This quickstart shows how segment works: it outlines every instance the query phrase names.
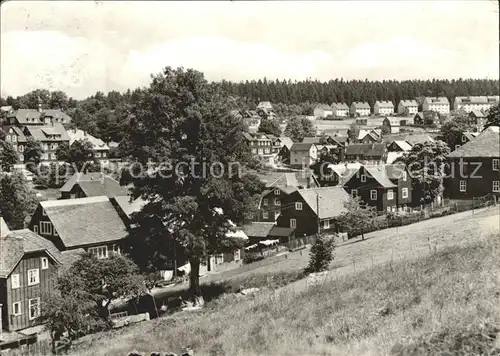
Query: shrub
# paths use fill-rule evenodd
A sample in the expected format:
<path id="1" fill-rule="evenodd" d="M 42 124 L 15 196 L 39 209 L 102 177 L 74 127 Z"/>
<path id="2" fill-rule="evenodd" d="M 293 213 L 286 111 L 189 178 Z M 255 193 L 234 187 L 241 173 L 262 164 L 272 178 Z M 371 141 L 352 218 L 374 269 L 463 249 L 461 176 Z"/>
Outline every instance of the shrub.
<path id="1" fill-rule="evenodd" d="M 322 235 L 316 239 L 316 241 L 312 247 L 311 247 L 309 263 L 304 272 L 307 273 L 319 272 L 327 270 L 334 257 L 333 255 L 335 246 L 333 237 Z"/>

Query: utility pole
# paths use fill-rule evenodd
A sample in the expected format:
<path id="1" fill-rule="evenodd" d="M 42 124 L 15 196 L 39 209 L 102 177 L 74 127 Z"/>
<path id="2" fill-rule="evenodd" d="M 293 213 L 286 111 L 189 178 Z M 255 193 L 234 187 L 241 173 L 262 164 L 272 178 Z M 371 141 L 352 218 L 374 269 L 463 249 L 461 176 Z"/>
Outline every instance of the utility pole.
<path id="1" fill-rule="evenodd" d="M 317 203 L 317 209 L 316 214 L 317 212 L 317 232 L 318 238 L 320 235 L 320 217 L 319 212 L 320 214 L 319 205 L 319 195 L 316 191 Z"/>

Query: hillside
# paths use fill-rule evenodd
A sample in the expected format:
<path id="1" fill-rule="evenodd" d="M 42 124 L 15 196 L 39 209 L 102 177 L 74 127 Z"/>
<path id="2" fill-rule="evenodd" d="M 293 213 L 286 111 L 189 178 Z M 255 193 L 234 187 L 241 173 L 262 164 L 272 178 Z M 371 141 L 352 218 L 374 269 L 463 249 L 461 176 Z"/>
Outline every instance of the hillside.
<path id="1" fill-rule="evenodd" d="M 179 351 L 181 347 L 191 346 L 197 355 L 387 355 L 392 351 L 399 356 L 418 350 L 413 355 L 425 355 L 451 348 L 479 347 L 468 350 L 467 354 L 484 352 L 500 346 L 500 341 L 492 339 L 497 335 L 500 319 L 500 240 L 498 236 L 498 211 L 493 209 L 472 215 L 457 215 L 400 228 L 392 245 L 397 249 L 387 257 L 389 238 L 372 236 L 366 241 L 339 247 L 336 254 L 345 256 L 336 260 L 328 278 L 317 286 L 309 287 L 302 280 L 276 291 L 263 291 L 247 299 L 240 299 L 230 293 L 208 304 L 207 309 L 197 314 L 180 313 L 117 331 L 93 336 L 73 352 L 79 355 L 125 355 L 134 348 L 140 351 Z M 342 264 L 351 257 L 358 261 L 357 267 Z M 403 241 L 411 238 L 412 242 L 405 245 Z M 349 253 L 340 251 L 349 248 Z"/>

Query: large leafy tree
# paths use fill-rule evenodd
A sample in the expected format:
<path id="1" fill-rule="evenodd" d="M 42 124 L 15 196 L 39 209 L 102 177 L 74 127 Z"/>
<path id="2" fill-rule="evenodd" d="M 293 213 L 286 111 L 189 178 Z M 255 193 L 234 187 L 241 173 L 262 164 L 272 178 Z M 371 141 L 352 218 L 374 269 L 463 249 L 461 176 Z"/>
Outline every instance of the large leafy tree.
<path id="1" fill-rule="evenodd" d="M 276 136 L 280 136 L 281 134 L 281 129 L 278 121 L 277 120 L 273 120 L 264 118 L 265 119 L 262 119 L 258 129 L 259 132 L 262 132 L 267 134 L 271 134 Z"/>
<path id="2" fill-rule="evenodd" d="M 415 196 L 421 196 L 420 201 L 424 204 L 432 201 L 443 193 L 444 189 L 443 182 L 446 174 L 445 169 L 446 168 L 447 156 L 451 150 L 445 142 L 439 140 L 434 142 L 427 142 L 415 144 L 410 151 L 397 161 L 404 163 L 408 169 L 410 175 L 412 179 L 412 188 Z"/>
<path id="3" fill-rule="evenodd" d="M 469 124 L 465 114 L 461 114 L 456 116 L 451 120 L 446 121 L 441 127 L 440 132 L 440 140 L 444 141 L 450 148 L 450 149 L 454 149 L 456 143 L 460 140 L 462 135 L 464 132 L 472 130 L 472 128 Z"/>
<path id="4" fill-rule="evenodd" d="M 62 144 L 57 148 L 56 155 L 59 160 L 64 161 L 74 166 L 75 169 L 79 171 L 79 172 L 83 170 L 84 172 L 90 167 L 89 163 L 94 163 L 96 161 L 92 143 L 87 140 L 76 140 L 70 146 L 68 143 Z"/>
<path id="5" fill-rule="evenodd" d="M 20 229 L 24 228 L 28 218 L 31 217 L 37 206 L 38 200 L 32 191 L 28 187 L 27 182 L 22 173 L 18 172 L 14 172 L 11 174 L 0 175 L 0 209 L 6 222 L 11 229 Z"/>
<path id="6" fill-rule="evenodd" d="M 305 136 L 315 136 L 316 130 L 313 125 L 311 121 L 306 118 L 302 117 L 296 117 L 291 118 L 286 127 L 284 132 L 285 136 L 289 137 L 295 142 L 301 142 Z"/>
<path id="7" fill-rule="evenodd" d="M 36 166 L 40 163 L 43 152 L 40 142 L 36 141 L 31 137 L 28 137 L 27 140 L 24 152 L 24 159 L 25 163 L 32 164 Z"/>
<path id="8" fill-rule="evenodd" d="M 0 170 L 7 171 L 5 172 L 10 172 L 13 167 L 14 164 L 18 162 L 18 157 L 16 152 L 13 147 L 10 143 L 3 140 L 0 140 Z"/>
<path id="9" fill-rule="evenodd" d="M 252 157 L 243 137 L 244 124 L 239 116 L 229 114 L 233 108 L 231 100 L 220 93 L 217 87 L 210 86 L 201 73 L 193 70 L 175 69 L 167 67 L 160 74 L 153 76 L 151 84 L 135 105 L 128 138 L 129 146 L 128 152 L 135 161 L 143 167 L 152 162 L 151 173 L 134 171 L 134 196 L 141 196 L 148 202 L 137 215 L 136 220 L 141 225 L 156 228 L 155 238 L 173 238 L 181 247 L 191 266 L 190 281 L 190 291 L 195 296 L 200 295 L 199 268 L 207 255 L 233 249 L 241 245 L 241 241 L 227 237 L 227 232 L 232 229 L 232 223 L 243 223 L 250 215 L 247 211 L 255 207 L 247 201 L 262 187 L 243 178 L 243 169 Z"/>
<path id="10" fill-rule="evenodd" d="M 493 106 L 488 110 L 485 127 L 494 126 L 500 126 L 500 104 L 497 104 Z"/>
<path id="11" fill-rule="evenodd" d="M 345 232 L 349 233 L 350 238 L 360 233 L 364 241 L 364 232 L 368 230 L 373 225 L 374 219 L 377 215 L 375 208 L 364 204 L 359 197 L 351 198 L 344 203 L 345 211 L 337 219 L 340 228 Z"/>

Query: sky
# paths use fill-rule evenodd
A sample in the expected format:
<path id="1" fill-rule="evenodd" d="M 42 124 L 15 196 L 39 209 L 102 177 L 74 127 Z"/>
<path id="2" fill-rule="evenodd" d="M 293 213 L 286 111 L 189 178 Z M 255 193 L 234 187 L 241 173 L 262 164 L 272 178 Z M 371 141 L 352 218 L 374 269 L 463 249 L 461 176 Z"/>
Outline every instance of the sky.
<path id="1" fill-rule="evenodd" d="M 228 80 L 237 81 L 264 78 L 301 80 L 309 78 L 325 81 L 335 78 L 381 80 L 477 78 L 499 79 L 499 19 L 498 2 L 494 0 L 436 1 L 428 0 L 406 1 L 203 1 L 146 2 L 122 1 L 105 2 L 99 1 L 17 1 L 2 2 L 1 11 L 0 74 L 1 94 L 17 96 L 38 88 L 63 91 L 79 100 L 99 91 L 124 90 L 147 86 L 150 82 L 150 75 L 159 73 L 166 66 L 192 68 L 202 71 L 208 80 Z"/>

